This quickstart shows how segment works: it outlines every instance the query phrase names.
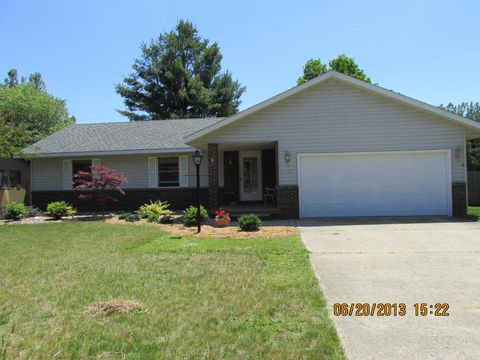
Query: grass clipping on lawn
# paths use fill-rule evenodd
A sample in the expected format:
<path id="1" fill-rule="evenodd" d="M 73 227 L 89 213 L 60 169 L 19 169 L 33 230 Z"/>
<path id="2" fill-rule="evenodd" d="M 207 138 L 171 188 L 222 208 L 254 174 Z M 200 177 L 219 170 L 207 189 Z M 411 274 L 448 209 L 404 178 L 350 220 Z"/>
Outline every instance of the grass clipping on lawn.
<path id="1" fill-rule="evenodd" d="M 128 314 L 133 312 L 137 312 L 145 310 L 145 306 L 142 304 L 136 301 L 120 299 L 110 299 L 106 301 L 93 304 L 87 307 L 84 313 L 87 316 L 95 317 L 96 316 L 107 316 L 116 313 Z"/>
<path id="2" fill-rule="evenodd" d="M 161 224 L 149 222 L 146 220 L 142 220 L 135 222 L 126 222 L 115 217 L 106 220 L 107 223 L 130 225 L 136 225 L 155 226 L 174 235 L 179 236 L 218 238 L 278 238 L 285 237 L 297 234 L 296 228 L 291 226 L 263 226 L 257 231 L 248 232 L 242 231 L 237 227 L 233 226 L 229 226 L 222 228 L 209 225 L 202 225 L 202 229 L 200 233 L 197 233 L 197 227 L 187 227 L 182 224 Z"/>

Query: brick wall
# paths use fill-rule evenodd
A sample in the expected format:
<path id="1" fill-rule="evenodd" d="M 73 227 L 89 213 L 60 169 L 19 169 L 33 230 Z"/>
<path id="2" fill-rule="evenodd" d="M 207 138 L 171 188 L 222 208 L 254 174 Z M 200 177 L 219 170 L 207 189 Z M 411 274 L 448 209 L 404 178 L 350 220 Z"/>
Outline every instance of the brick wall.
<path id="1" fill-rule="evenodd" d="M 173 188 L 169 189 L 166 188 L 162 189 L 133 189 L 125 190 L 125 196 L 117 196 L 118 202 L 111 202 L 107 203 L 106 209 L 110 211 L 135 211 L 140 206 L 151 201 L 161 200 L 169 202 L 172 210 L 182 210 L 191 205 L 195 205 L 196 201 L 196 188 Z M 82 201 L 78 197 L 83 192 L 77 191 L 38 191 L 32 193 L 32 203 L 44 211 L 49 202 L 65 200 L 81 211 L 101 211 L 100 207 L 98 203 Z M 201 203 L 208 206 L 208 190 L 205 188 L 201 188 Z"/>
<path id="2" fill-rule="evenodd" d="M 219 203 L 219 194 L 218 163 L 218 144 L 208 144 L 208 154 L 207 158 L 208 164 L 208 200 L 209 210 L 212 211 L 218 209 Z"/>
<path id="3" fill-rule="evenodd" d="M 284 218 L 298 218 L 299 216 L 298 186 L 279 186 L 277 193 L 277 206 L 280 210 L 280 214 L 279 217 Z"/>
<path id="4" fill-rule="evenodd" d="M 452 183 L 452 204 L 453 216 L 458 217 L 467 217 L 466 192 L 466 183 Z"/>

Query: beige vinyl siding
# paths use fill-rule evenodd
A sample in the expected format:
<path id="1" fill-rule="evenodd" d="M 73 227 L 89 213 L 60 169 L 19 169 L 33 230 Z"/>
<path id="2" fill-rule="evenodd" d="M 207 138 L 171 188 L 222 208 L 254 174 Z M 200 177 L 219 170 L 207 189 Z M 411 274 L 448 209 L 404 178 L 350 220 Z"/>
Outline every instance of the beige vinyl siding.
<path id="1" fill-rule="evenodd" d="M 142 155 L 108 156 L 104 157 L 98 156 L 91 157 L 96 159 L 100 159 L 100 164 L 117 170 L 123 173 L 128 179 L 128 183 L 122 187 L 128 189 L 148 189 L 148 156 L 162 156 L 158 154 L 151 155 Z M 33 159 L 32 174 L 32 191 L 58 191 L 63 190 L 63 159 L 88 159 L 88 157 L 74 157 L 72 158 L 66 157 L 64 158 L 41 158 Z M 188 155 L 188 170 L 189 186 L 192 187 L 196 186 L 195 170 L 195 166 L 191 158 L 190 154 L 165 154 L 164 156 L 173 156 Z M 207 159 L 205 157 L 200 170 L 201 176 L 201 186 L 204 187 L 208 186 L 207 173 Z"/>
<path id="2" fill-rule="evenodd" d="M 279 161 L 279 185 L 297 184 L 297 153 L 326 153 L 447 149 L 452 150 L 452 181 L 465 181 L 465 165 L 463 159 L 455 159 L 455 148 L 463 146 L 463 132 L 461 127 L 422 111 L 333 79 L 295 95 L 201 138 L 199 142 L 208 143 L 234 143 L 278 141 Z M 285 150 L 291 153 L 291 161 L 287 164 L 284 159 Z"/>
<path id="3" fill-rule="evenodd" d="M 203 154 L 203 158 L 200 167 L 200 183 L 201 187 L 208 187 L 208 161 L 207 147 L 199 146 L 199 148 Z M 190 187 L 196 187 L 196 168 L 190 153 L 189 156 L 189 181 Z"/>
<path id="4" fill-rule="evenodd" d="M 31 162 L 32 187 L 32 191 L 37 191 L 52 190 L 59 191 L 63 190 L 63 159 L 59 158 L 32 159 Z"/>
<path id="5" fill-rule="evenodd" d="M 148 188 L 148 156 L 145 156 L 122 156 L 100 157 L 100 164 L 105 166 L 122 172 L 128 178 L 128 183 L 122 187 L 126 189 L 131 188 Z"/>

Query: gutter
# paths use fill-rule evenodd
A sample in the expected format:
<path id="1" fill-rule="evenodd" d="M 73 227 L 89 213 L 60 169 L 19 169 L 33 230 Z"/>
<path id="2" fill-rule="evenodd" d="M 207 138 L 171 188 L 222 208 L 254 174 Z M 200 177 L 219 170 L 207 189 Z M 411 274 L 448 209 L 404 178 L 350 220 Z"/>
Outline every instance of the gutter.
<path id="1" fill-rule="evenodd" d="M 176 148 L 162 149 L 128 150 L 97 151 L 90 151 L 68 152 L 34 153 L 17 153 L 13 155 L 13 158 L 19 159 L 23 158 L 27 159 L 36 158 L 53 158 L 62 157 L 101 156 L 126 155 L 158 154 L 173 153 L 189 153 L 193 151 L 192 147 L 187 148 Z"/>

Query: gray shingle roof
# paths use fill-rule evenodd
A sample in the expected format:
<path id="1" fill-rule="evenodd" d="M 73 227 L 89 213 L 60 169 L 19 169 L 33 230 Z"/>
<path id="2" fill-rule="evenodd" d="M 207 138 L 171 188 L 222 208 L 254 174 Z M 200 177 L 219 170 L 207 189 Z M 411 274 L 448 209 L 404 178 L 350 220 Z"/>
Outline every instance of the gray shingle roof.
<path id="1" fill-rule="evenodd" d="M 76 124 L 65 127 L 42 140 L 22 150 L 23 154 L 36 156 L 62 154 L 69 153 L 74 154 L 78 153 L 127 152 L 147 152 L 177 151 L 191 150 L 190 146 L 186 145 L 183 140 L 184 136 L 188 135 L 223 119 L 221 118 L 202 118 L 200 119 L 184 119 L 131 122 L 84 124 Z"/>

